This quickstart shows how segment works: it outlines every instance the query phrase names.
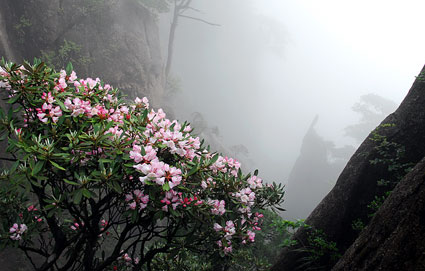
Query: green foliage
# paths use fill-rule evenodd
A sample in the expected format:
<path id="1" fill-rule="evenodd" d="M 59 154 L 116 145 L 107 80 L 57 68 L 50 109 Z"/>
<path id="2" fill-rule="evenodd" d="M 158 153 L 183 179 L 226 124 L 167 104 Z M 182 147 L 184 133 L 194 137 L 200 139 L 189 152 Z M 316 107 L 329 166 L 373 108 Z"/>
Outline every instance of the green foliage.
<path id="1" fill-rule="evenodd" d="M 416 78 L 417 78 L 417 80 L 421 81 L 425 81 L 425 72 L 421 72 Z"/>
<path id="2" fill-rule="evenodd" d="M 48 65 L 54 68 L 64 67 L 68 63 L 74 63 L 79 65 L 83 67 L 86 67 L 93 61 L 88 57 L 82 54 L 82 46 L 72 41 L 67 41 L 69 40 L 64 39 L 63 43 L 59 47 L 58 49 L 52 50 L 41 51 L 41 59 Z"/>
<path id="3" fill-rule="evenodd" d="M 17 179 L 12 182 L 8 183 L 1 183 L 0 188 L 0 218 L 2 218 L 0 222 L 0 250 L 8 246 L 17 247 L 17 243 L 10 242 L 9 234 L 4 234 L 9 231 L 10 225 L 17 222 L 7 218 L 15 217 L 19 217 L 20 221 L 24 221 L 28 217 L 28 213 L 24 211 L 27 210 L 26 209 L 23 203 L 28 200 L 25 195 L 25 189 L 22 185 L 21 180 Z M 8 172 L 12 171 L 6 170 L 1 173 L 0 177 L 3 176 L 10 173 Z M 25 214 L 25 217 L 22 215 Z"/>
<path id="4" fill-rule="evenodd" d="M 183 248 L 175 253 L 170 253 L 166 254 L 164 253 L 159 254 L 154 260 L 152 264 L 152 270 L 157 271 L 165 271 L 163 270 L 172 271 L 207 271 L 212 270 L 212 266 L 211 261 L 206 255 L 199 254 L 185 248 Z"/>
<path id="5" fill-rule="evenodd" d="M 294 230 L 303 225 L 302 221 L 293 222 L 291 221 L 285 220 L 276 213 L 268 210 L 263 210 L 264 218 L 263 222 L 261 226 L 262 230 L 256 233 L 256 242 L 245 248 L 240 250 L 236 253 L 234 258 L 231 259 L 229 266 L 229 270 L 236 271 L 242 271 L 247 270 L 258 271 L 269 270 L 273 263 L 277 260 L 282 248 L 289 243 L 293 234 Z"/>
<path id="6" fill-rule="evenodd" d="M 18 22 L 15 26 L 14 24 L 14 28 L 18 36 L 18 41 L 21 43 L 25 42 L 24 41 L 24 37 L 26 33 L 27 32 L 25 32 L 28 27 L 32 26 L 32 25 L 31 21 L 25 16 L 23 14 L 20 18 L 19 23 Z"/>
<path id="7" fill-rule="evenodd" d="M 357 219 L 353 221 L 352 225 L 352 229 L 356 231 L 360 231 L 359 232 L 363 230 L 365 226 L 362 220 L 361 219 Z"/>
<path id="8" fill-rule="evenodd" d="M 267 210 L 262 210 L 264 217 L 261 225 L 261 231 L 256 232 L 255 242 L 234 252 L 232 257 L 225 257 L 217 261 L 205 254 L 199 253 L 195 250 L 189 248 L 188 244 L 182 245 L 183 249 L 178 250 L 173 253 L 163 254 L 155 258 L 152 264 L 152 269 L 158 271 L 163 270 L 178 271 L 185 270 L 189 271 L 208 270 L 219 270 L 242 271 L 250 270 L 253 271 L 264 271 L 269 270 L 272 265 L 278 258 L 281 248 L 294 243 L 289 242 L 295 230 L 301 227 L 307 227 L 303 221 L 291 221 L 285 220 L 274 212 Z M 182 238 L 180 242 L 186 242 Z"/>
<path id="9" fill-rule="evenodd" d="M 412 165 L 411 163 L 404 163 L 403 161 L 405 154 L 405 147 L 395 142 L 388 141 L 387 137 L 383 136 L 378 132 L 382 129 L 389 127 L 394 127 L 394 124 L 382 124 L 372 132 L 372 135 L 369 139 L 377 144 L 374 148 L 377 152 L 377 157 L 369 161 L 373 165 L 379 165 L 377 164 L 387 165 L 388 171 L 394 174 L 393 182 L 398 182 L 410 169 Z"/>
<path id="10" fill-rule="evenodd" d="M 302 227 L 308 228 L 310 227 L 306 224 L 305 224 L 304 220 L 299 220 L 295 221 L 285 220 L 279 217 L 274 219 L 272 225 L 276 228 L 277 232 L 282 233 L 284 234 L 285 238 L 282 238 L 281 244 L 279 245 L 281 248 L 289 246 L 295 245 L 298 243 L 296 240 L 292 239 L 292 236 L 296 231 L 297 230 Z"/>
<path id="11" fill-rule="evenodd" d="M 303 258 L 303 264 L 301 264 L 300 268 L 305 268 L 301 270 L 321 270 L 323 271 L 330 270 L 339 259 L 341 256 L 335 242 L 331 241 L 328 241 L 326 236 L 322 230 L 320 230 L 311 228 L 308 234 L 306 246 L 301 249 L 300 250 L 308 255 Z"/>
<path id="12" fill-rule="evenodd" d="M 395 127 L 395 124 L 385 123 L 379 126 L 374 130 L 372 132 L 369 140 L 374 141 L 376 145 L 374 148 L 377 152 L 377 156 L 373 159 L 369 161 L 371 165 L 384 166 L 391 175 L 388 179 L 378 179 L 377 184 L 378 188 L 382 188 L 374 198 L 367 206 L 369 212 L 365 222 L 360 218 L 353 221 L 352 226 L 353 230 L 361 231 L 368 222 L 370 218 L 372 218 L 389 196 L 394 188 L 398 183 L 411 169 L 414 164 L 409 162 L 405 162 L 405 147 L 398 143 L 397 142 L 389 141 L 386 136 L 383 136 L 381 130 Z"/>
<path id="13" fill-rule="evenodd" d="M 2 245 L 19 247 L 23 251 L 37 254 L 51 270 L 103 270 L 115 267 L 121 270 L 140 270 L 146 266 L 149 270 L 155 262 L 161 266 L 161 258 L 154 257 L 161 252 L 171 266 L 176 264 L 176 270 L 209 268 L 206 258 L 213 265 L 229 262 L 236 251 L 252 243 L 262 221 L 260 211 L 283 203 L 283 185 L 266 184 L 255 174 L 243 174 L 237 161 L 205 149 L 200 139 L 191 135 L 192 130 L 187 122 L 182 124 L 166 119 L 163 111 L 150 109 L 147 98 L 136 98 L 134 102 L 124 102 L 117 90 L 97 79 L 78 79 L 70 63 L 65 70 L 58 73 L 37 59 L 34 64 L 1 63 L 0 72 L 0 89 L 9 95 L 7 101 L 10 109 L 6 113 L 0 108 L 0 136 L 9 143 L 6 152 L 11 155 L 12 164 L 0 176 L 0 235 Z M 64 48 L 59 52 L 66 56 L 71 51 Z M 41 266 L 32 262 L 35 269 Z M 67 43 L 67 47 L 76 48 L 71 44 Z"/>
<path id="14" fill-rule="evenodd" d="M 405 153 L 405 147 L 396 142 L 388 141 L 387 137 L 380 134 L 381 129 L 389 128 L 396 126 L 393 124 L 382 124 L 372 132 L 372 136 L 368 138 L 377 144 L 374 148 L 377 152 L 377 157 L 369 161 L 371 165 L 384 165 L 391 174 L 391 178 L 387 180 L 381 179 L 377 181 L 377 186 L 386 188 L 386 190 L 383 194 L 374 196 L 376 197 L 367 207 L 373 211 L 373 213 L 369 215 L 371 216 L 375 213 L 390 194 L 392 190 L 395 186 L 411 169 L 413 165 L 412 163 L 404 161 Z"/>
<path id="15" fill-rule="evenodd" d="M 374 200 L 367 206 L 368 208 L 371 212 L 369 215 L 371 217 L 375 216 L 374 215 L 382 205 L 386 199 L 391 193 L 391 191 L 388 191 L 383 194 L 385 195 L 379 196 L 375 196 Z"/>

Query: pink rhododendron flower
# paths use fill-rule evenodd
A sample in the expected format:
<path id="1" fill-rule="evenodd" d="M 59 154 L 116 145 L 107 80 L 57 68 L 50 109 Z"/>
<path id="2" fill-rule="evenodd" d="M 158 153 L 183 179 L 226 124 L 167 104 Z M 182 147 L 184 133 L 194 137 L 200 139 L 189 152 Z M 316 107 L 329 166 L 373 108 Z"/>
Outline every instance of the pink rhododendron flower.
<path id="1" fill-rule="evenodd" d="M 250 177 L 247 181 L 247 182 L 250 186 L 251 190 L 252 189 L 262 188 L 262 179 L 256 176 L 254 176 Z"/>
<path id="2" fill-rule="evenodd" d="M 10 239 L 17 241 L 22 239 L 21 238 L 22 234 L 27 230 L 27 226 L 24 224 L 20 224 L 19 227 L 17 223 L 16 223 L 10 228 L 9 233 L 13 233 L 12 234 L 10 237 Z"/>
<path id="3" fill-rule="evenodd" d="M 51 104 L 52 103 L 56 100 L 54 98 L 51 93 L 52 92 L 48 92 L 47 94 L 43 92 L 42 97 L 42 99 L 46 101 L 46 102 Z"/>
<path id="4" fill-rule="evenodd" d="M 248 238 L 250 242 L 254 242 L 255 240 L 255 233 L 249 230 L 247 232 Z"/>
<path id="5" fill-rule="evenodd" d="M 42 106 L 42 108 L 36 108 L 37 114 L 38 119 L 44 123 L 47 123 L 48 119 L 49 116 L 55 124 L 58 120 L 61 115 L 62 117 L 62 111 L 59 106 L 53 107 L 52 104 L 44 103 Z"/>
<path id="6" fill-rule="evenodd" d="M 0 81 L 0 87 L 14 86 L 15 90 L 8 91 L 9 97 L 15 97 L 11 103 L 23 105 L 19 117 L 23 122 L 16 122 L 15 134 L 18 141 L 17 148 L 29 142 L 31 148 L 34 144 L 33 133 L 36 137 L 36 151 L 26 147 L 22 152 L 26 159 L 34 159 L 29 171 L 50 175 L 45 179 L 40 178 L 40 182 L 51 182 L 52 189 L 46 190 L 47 198 L 43 201 L 49 203 L 52 198 L 61 198 L 55 204 L 55 209 L 63 209 L 74 217 L 73 223 L 57 215 L 57 226 L 63 228 L 71 243 L 74 237 L 84 244 L 85 233 L 93 226 L 99 227 L 94 238 L 118 240 L 124 229 L 129 228 L 126 244 L 131 244 L 131 238 L 139 238 L 137 251 L 122 247 L 119 255 L 113 260 L 118 262 L 114 269 L 122 268 L 127 269 L 133 268 L 135 263 L 146 264 L 143 252 L 136 257 L 139 251 L 150 251 L 148 245 L 141 250 L 141 239 L 144 245 L 151 232 L 159 241 L 183 225 L 192 231 L 191 219 L 204 222 L 206 227 L 193 228 L 193 236 L 203 236 L 207 247 L 228 255 L 241 243 L 255 242 L 255 230 L 260 230 L 262 214 L 255 211 L 274 205 L 267 193 L 272 187 L 264 184 L 258 176 L 247 177 L 240 172 L 241 164 L 235 159 L 218 155 L 201 146 L 201 138 L 191 135 L 192 128 L 189 124 L 167 119 L 163 109 L 151 109 L 147 98 L 136 98 L 133 102 L 125 103 L 118 99 L 117 91 L 109 85 L 103 85 L 99 78 L 78 79 L 74 71 L 61 71 L 59 75 L 51 71 L 48 82 L 39 82 L 35 85 L 21 68 L 9 75 L 1 68 L 0 73 L 5 79 Z M 35 206 L 27 204 L 27 211 L 18 211 L 20 221 L 30 221 L 31 231 L 49 228 Z M 29 230 L 25 224 L 15 224 L 8 230 L 11 240 L 21 240 L 22 234 Z M 99 206 L 88 212 L 84 213 L 85 206 Z M 206 229 L 214 234 L 207 236 L 202 233 Z M 29 90 L 24 87 L 33 85 L 39 87 Z M 36 97 L 28 99 L 28 90 Z M 139 231 L 147 233 L 138 236 Z M 69 206 L 74 207 L 70 213 Z"/>
<path id="7" fill-rule="evenodd" d="M 132 194 L 127 194 L 125 195 L 125 199 L 127 202 L 132 201 L 128 205 L 130 209 L 134 210 L 139 206 L 138 210 L 140 211 L 146 208 L 149 201 L 149 195 L 144 195 L 142 191 L 137 189 L 135 190 L 134 190 Z"/>
<path id="8" fill-rule="evenodd" d="M 211 212 L 216 215 L 223 215 L 225 212 L 225 202 L 224 200 L 218 201 L 220 200 L 213 200 L 209 199 L 208 202 L 208 204 L 212 206 Z"/>
<path id="9" fill-rule="evenodd" d="M 109 137 L 113 140 L 114 138 L 118 138 L 122 135 L 123 131 L 123 130 L 118 127 L 120 126 L 114 126 L 116 127 L 111 127 L 107 132 L 106 130 L 105 134 L 111 133 L 113 136 Z"/>
<path id="10" fill-rule="evenodd" d="M 217 223 L 214 223 L 214 230 L 217 231 L 217 232 L 222 230 L 224 228 L 222 226 Z"/>

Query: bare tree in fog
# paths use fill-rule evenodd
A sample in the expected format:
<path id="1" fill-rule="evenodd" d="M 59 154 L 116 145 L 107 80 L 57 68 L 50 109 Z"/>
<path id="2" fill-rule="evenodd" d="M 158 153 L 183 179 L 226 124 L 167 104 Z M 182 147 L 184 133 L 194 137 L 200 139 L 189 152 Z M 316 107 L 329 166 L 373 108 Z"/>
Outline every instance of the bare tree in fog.
<path id="1" fill-rule="evenodd" d="M 194 16 L 191 16 L 186 13 L 189 11 L 193 11 L 198 13 L 202 12 L 198 9 L 191 7 L 192 0 L 138 0 L 143 4 L 159 12 L 169 12 L 172 8 L 172 20 L 169 32 L 167 51 L 167 58 L 164 71 L 166 77 L 168 77 L 171 69 L 173 54 L 175 35 L 179 20 L 180 17 L 198 21 L 214 26 L 219 26 L 219 25 Z"/>

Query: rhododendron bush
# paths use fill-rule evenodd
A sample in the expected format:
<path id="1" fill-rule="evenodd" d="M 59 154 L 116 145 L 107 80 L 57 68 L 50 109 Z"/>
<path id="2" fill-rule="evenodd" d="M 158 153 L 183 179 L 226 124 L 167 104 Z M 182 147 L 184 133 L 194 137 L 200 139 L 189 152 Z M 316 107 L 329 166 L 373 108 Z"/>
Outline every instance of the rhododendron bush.
<path id="1" fill-rule="evenodd" d="M 0 237 L 2 246 L 14 246 L 23 250 L 37 270 L 133 270 L 150 269 L 152 261 L 158 253 L 176 253 L 183 248 L 214 258 L 231 257 L 234 250 L 254 242 L 256 232 L 261 230 L 262 209 L 278 206 L 283 200 L 282 186 L 266 184 L 256 175 L 243 175 L 238 161 L 217 154 L 204 147 L 199 138 L 192 135 L 190 124 L 167 120 L 164 111 L 150 109 L 147 98 L 136 98 L 132 103 L 122 100 L 117 90 L 97 79 L 78 79 L 71 65 L 58 73 L 36 60 L 34 65 L 26 64 L 3 63 L 0 69 L 0 88 L 11 109 L 0 111 L 0 122 L 3 139 L 7 140 L 8 165 L 1 175 Z"/>

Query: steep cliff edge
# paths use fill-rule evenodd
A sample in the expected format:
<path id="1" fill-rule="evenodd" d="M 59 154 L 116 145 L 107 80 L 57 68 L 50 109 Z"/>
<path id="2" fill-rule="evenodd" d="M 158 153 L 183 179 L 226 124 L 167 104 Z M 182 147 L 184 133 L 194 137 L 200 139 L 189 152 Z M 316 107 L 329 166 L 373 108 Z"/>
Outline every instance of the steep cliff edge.
<path id="1" fill-rule="evenodd" d="M 392 179 L 395 173 L 385 164 L 370 162 L 381 155 L 383 143 L 388 144 L 395 144 L 403 148 L 404 158 L 396 162 L 403 164 L 416 164 L 424 157 L 425 151 L 425 82 L 420 75 L 415 81 L 408 94 L 398 109 L 383 121 L 383 128 L 378 131 L 381 141 L 368 139 L 374 136 L 374 132 L 365 140 L 350 160 L 339 177 L 335 186 L 307 218 L 306 223 L 323 232 L 329 240 L 336 243 L 340 253 L 344 253 L 353 243 L 358 236 L 358 231 L 353 227 L 353 223 L 358 219 L 368 220 L 369 212 L 368 206 L 374 200 L 376 196 L 383 192 L 378 181 Z M 307 256 L 302 244 L 307 244 L 310 235 L 308 229 L 301 229 L 294 235 L 294 239 L 298 241 L 298 245 L 283 250 L 279 260 L 271 270 L 283 270 L 305 270 L 309 267 L 314 268 L 303 261 Z M 325 266 L 332 267 L 335 262 L 321 262 Z M 425 73 L 425 67 L 423 67 L 421 74 Z"/>
<path id="2" fill-rule="evenodd" d="M 368 227 L 363 230 L 360 235 L 340 260 L 331 271 L 384 270 L 388 271 L 393 270 L 425 270 L 425 189 L 425 159 L 422 160 L 397 186 L 389 197 L 375 215 Z"/>

